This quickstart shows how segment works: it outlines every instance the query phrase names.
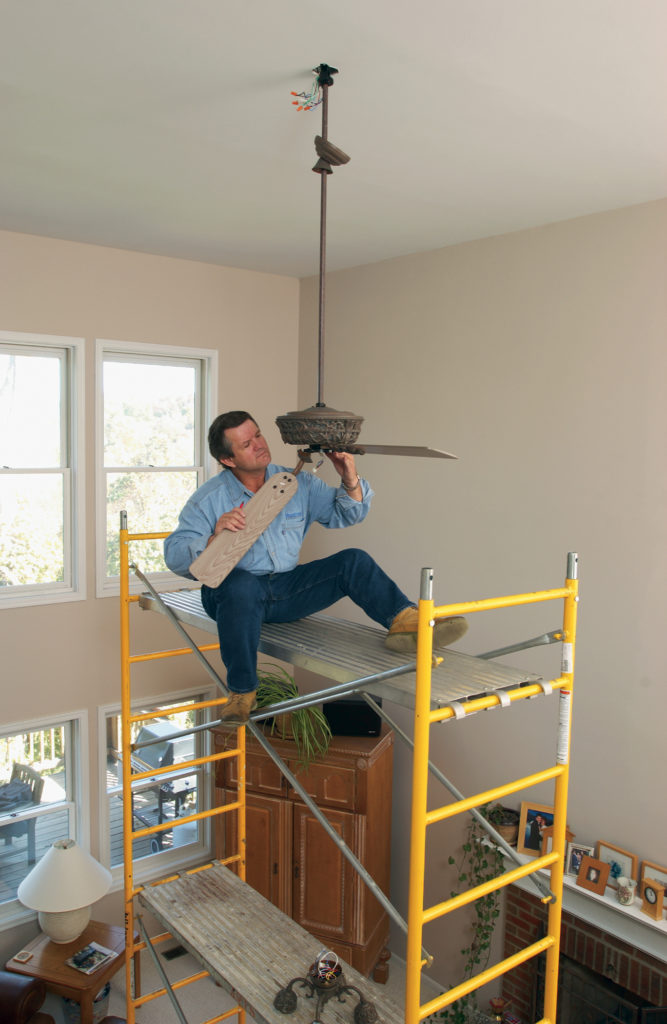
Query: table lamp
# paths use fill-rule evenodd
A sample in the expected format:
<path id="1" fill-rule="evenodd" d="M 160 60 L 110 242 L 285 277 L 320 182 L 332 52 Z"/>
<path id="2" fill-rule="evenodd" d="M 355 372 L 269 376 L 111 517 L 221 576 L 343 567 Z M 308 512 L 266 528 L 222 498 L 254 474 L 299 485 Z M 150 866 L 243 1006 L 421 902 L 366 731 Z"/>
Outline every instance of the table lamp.
<path id="1" fill-rule="evenodd" d="M 39 924 L 45 934 L 55 943 L 66 943 L 74 940 L 84 931 L 90 919 L 92 904 L 103 896 L 109 890 L 112 879 L 111 872 L 80 847 L 71 839 L 63 839 L 55 842 L 20 884 L 17 891 L 18 898 L 25 906 L 38 911 Z"/>

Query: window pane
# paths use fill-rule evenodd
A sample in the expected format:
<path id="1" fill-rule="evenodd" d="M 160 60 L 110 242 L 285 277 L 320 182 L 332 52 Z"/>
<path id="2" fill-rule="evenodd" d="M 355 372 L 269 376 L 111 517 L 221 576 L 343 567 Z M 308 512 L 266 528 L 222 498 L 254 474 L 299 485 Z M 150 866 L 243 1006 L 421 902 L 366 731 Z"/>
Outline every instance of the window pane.
<path id="1" fill-rule="evenodd" d="M 127 511 L 130 532 L 166 532 L 176 528 L 179 512 L 197 485 L 197 476 L 195 471 L 180 473 L 176 472 L 148 473 L 137 472 L 121 474 L 111 472 L 107 476 L 107 576 L 118 576 L 120 571 L 119 560 L 119 518 L 121 510 Z M 149 541 L 136 548 L 136 559 L 143 572 L 167 571 L 162 554 L 163 541 Z"/>
<path id="2" fill-rule="evenodd" d="M 10 475 L 0 474 L 0 587 L 14 585 L 60 583 L 64 581 L 64 477 L 60 474 L 26 474 Z"/>
<path id="3" fill-rule="evenodd" d="M 185 775 L 179 773 L 178 764 L 201 755 L 202 742 L 201 733 L 172 739 L 171 734 L 202 722 L 202 712 L 181 712 L 171 715 L 167 705 L 159 718 L 132 725 L 132 741 L 140 743 L 146 739 L 160 739 L 159 743 L 139 748 L 131 759 L 133 772 L 174 765 L 174 772 L 133 784 L 132 809 L 134 830 L 170 822 L 201 810 L 200 788 L 202 776 L 201 768 Z M 120 715 L 107 718 L 107 788 L 109 815 L 110 867 L 123 864 L 123 854 L 121 728 Z M 200 830 L 199 824 L 194 822 L 133 840 L 133 860 L 198 842 Z"/>
<path id="4" fill-rule="evenodd" d="M 60 353 L 52 355 L 21 355 L 14 353 L 0 352 L 0 465 L 12 468 L 58 468 L 61 464 L 61 364 Z"/>
<path id="5" fill-rule="evenodd" d="M 120 362 L 107 360 L 104 364 L 104 463 L 106 467 L 135 466 L 189 466 L 195 464 L 195 402 L 196 374 L 193 366 L 169 366 L 158 363 L 131 361 Z"/>
<path id="6" fill-rule="evenodd" d="M 0 738 L 0 894 L 0 903 L 15 899 L 18 885 L 55 841 L 71 835 L 70 809 L 66 766 L 69 759 L 68 744 L 72 729 L 68 723 Z"/>

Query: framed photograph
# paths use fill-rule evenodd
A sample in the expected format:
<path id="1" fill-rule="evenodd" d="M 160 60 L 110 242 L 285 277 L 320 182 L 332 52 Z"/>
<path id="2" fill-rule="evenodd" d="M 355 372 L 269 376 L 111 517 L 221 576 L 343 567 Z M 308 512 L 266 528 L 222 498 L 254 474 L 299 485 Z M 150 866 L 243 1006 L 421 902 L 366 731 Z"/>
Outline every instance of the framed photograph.
<path id="1" fill-rule="evenodd" d="M 545 855 L 551 852 L 553 842 L 554 826 L 548 826 L 542 830 L 541 855 Z M 567 844 L 576 837 L 575 835 L 566 824 L 565 841 L 566 849 L 567 851 Z"/>
<path id="2" fill-rule="evenodd" d="M 623 876 L 638 881 L 638 859 L 637 855 L 601 840 L 596 843 L 596 858 L 610 865 L 610 875 L 608 884 L 614 888 L 618 888 L 616 878 Z"/>
<path id="3" fill-rule="evenodd" d="M 572 842 L 568 842 L 566 854 L 566 873 L 572 875 L 578 875 L 584 856 L 593 857 L 594 853 L 594 846 L 584 845 Z"/>
<path id="4" fill-rule="evenodd" d="M 554 822 L 554 807 L 528 802 L 522 802 L 520 812 L 519 832 L 517 842 L 517 850 L 531 856 L 538 856 L 541 852 L 544 829 L 552 827 Z"/>
<path id="5" fill-rule="evenodd" d="M 638 888 L 640 897 L 643 898 L 644 879 L 649 878 L 667 887 L 667 867 L 663 866 L 647 861 L 643 861 L 641 867 L 641 871 Z"/>
<path id="6" fill-rule="evenodd" d="M 577 877 L 576 884 L 599 895 L 603 895 L 606 887 L 611 868 L 609 863 L 599 860 L 585 854 L 582 860 Z"/>

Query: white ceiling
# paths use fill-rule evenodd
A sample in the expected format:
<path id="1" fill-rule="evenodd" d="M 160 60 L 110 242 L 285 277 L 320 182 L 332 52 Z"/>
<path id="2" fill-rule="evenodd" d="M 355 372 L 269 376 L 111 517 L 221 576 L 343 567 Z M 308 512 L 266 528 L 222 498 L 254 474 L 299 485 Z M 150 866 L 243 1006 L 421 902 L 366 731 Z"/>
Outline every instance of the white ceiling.
<path id="1" fill-rule="evenodd" d="M 667 2 L 661 0 L 229 0 L 0 0 L 0 228 L 296 276 L 318 272 L 319 178 L 311 172 L 322 110 L 297 113 L 289 91 L 310 89 L 313 67 L 323 61 L 341 69 L 330 95 L 329 138 L 353 157 L 329 179 L 328 268 L 341 268 L 656 199 L 667 194 Z"/>

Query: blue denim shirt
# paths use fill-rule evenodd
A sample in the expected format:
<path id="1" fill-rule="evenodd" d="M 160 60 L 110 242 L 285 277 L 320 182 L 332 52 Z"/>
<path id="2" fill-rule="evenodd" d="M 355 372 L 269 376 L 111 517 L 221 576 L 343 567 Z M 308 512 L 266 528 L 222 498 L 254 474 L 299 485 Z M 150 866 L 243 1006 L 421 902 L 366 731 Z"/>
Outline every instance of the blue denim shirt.
<path id="1" fill-rule="evenodd" d="M 238 567 L 258 575 L 292 570 L 297 564 L 303 540 L 312 523 L 317 522 L 328 528 L 342 528 L 363 521 L 369 510 L 373 491 L 365 480 L 361 480 L 362 502 L 353 500 L 342 487 L 330 487 L 312 473 L 302 472 L 297 475 L 298 488 L 297 492 L 238 563 Z M 252 493 L 244 488 L 231 471 L 224 470 L 196 490 L 180 513 L 178 528 L 163 542 L 166 565 L 178 575 L 193 579 L 188 567 L 204 549 L 221 515 L 251 499 Z M 286 467 L 270 464 L 266 471 L 267 477 L 279 472 L 291 472 Z"/>

